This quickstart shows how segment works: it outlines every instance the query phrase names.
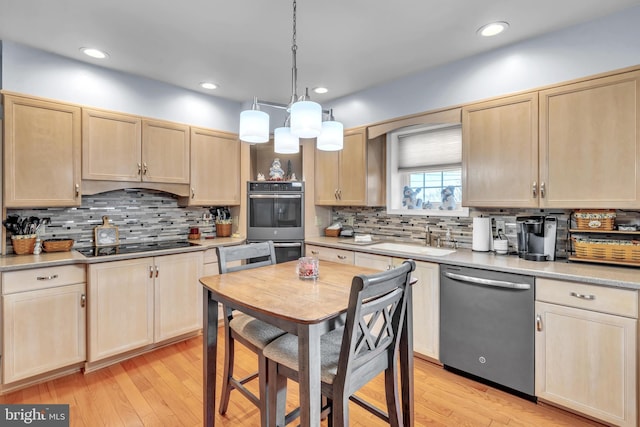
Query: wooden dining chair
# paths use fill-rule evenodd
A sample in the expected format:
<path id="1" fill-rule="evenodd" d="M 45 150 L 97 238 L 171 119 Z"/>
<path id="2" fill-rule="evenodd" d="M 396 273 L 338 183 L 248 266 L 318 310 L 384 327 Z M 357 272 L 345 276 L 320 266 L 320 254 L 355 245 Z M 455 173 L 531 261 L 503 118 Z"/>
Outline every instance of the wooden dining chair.
<path id="1" fill-rule="evenodd" d="M 267 364 L 262 352 L 263 348 L 269 343 L 286 333 L 280 329 L 246 314 L 223 307 L 224 317 L 225 350 L 224 367 L 219 413 L 224 415 L 228 408 L 231 391 L 237 390 L 260 409 L 262 425 L 266 425 L 267 417 L 267 402 L 265 397 L 267 393 Z M 275 249 L 272 241 L 262 242 L 235 246 L 217 247 L 219 274 L 271 265 L 276 263 Z M 233 377 L 235 345 L 236 341 L 258 355 L 258 371 L 241 379 Z M 257 378 L 259 383 L 259 395 L 255 394 L 246 387 L 246 383 Z"/>
<path id="2" fill-rule="evenodd" d="M 341 427 L 349 425 L 349 399 L 396 427 L 402 425 L 402 415 L 398 393 L 397 370 L 398 345 L 407 307 L 407 291 L 412 283 L 411 273 L 415 268 L 414 260 L 406 260 L 400 267 L 370 275 L 356 275 L 352 281 L 349 303 L 344 327 L 329 332 L 321 337 L 321 391 L 328 404 L 322 411 L 330 410 L 329 426 Z M 298 337 L 292 334 L 285 334 L 267 345 L 263 351 L 269 366 L 269 379 L 268 390 L 270 425 L 284 426 L 298 417 L 297 409 L 285 416 L 287 379 L 298 380 Z M 384 370 L 387 413 L 353 394 Z"/>

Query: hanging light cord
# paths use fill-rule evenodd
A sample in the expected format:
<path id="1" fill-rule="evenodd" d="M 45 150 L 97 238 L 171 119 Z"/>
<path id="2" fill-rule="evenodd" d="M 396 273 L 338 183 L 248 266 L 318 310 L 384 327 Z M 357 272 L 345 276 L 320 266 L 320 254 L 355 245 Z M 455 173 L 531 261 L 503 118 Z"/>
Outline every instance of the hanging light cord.
<path id="1" fill-rule="evenodd" d="M 290 102 L 290 105 L 294 103 L 298 100 L 297 91 L 297 75 L 296 54 L 297 50 L 296 37 L 297 33 L 296 28 L 296 18 L 297 4 L 296 0 L 293 0 L 293 20 L 292 45 L 291 49 L 292 53 L 292 94 Z"/>

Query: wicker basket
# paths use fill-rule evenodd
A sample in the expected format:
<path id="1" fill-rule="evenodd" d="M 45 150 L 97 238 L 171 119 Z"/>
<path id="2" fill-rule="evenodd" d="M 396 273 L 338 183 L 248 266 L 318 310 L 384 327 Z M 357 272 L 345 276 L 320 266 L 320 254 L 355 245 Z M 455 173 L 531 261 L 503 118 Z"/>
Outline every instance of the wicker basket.
<path id="1" fill-rule="evenodd" d="M 74 244 L 74 240 L 70 239 L 50 239 L 42 242 L 43 250 L 46 252 L 63 252 L 70 251 Z"/>
<path id="2" fill-rule="evenodd" d="M 19 255 L 28 254 L 32 254 L 35 246 L 37 235 L 33 234 L 29 235 L 17 235 L 11 236 L 11 239 L 14 253 Z"/>
<path id="3" fill-rule="evenodd" d="M 586 259 L 637 263 L 640 264 L 640 243 L 625 241 L 624 242 L 615 240 L 606 241 L 602 240 L 593 241 L 574 239 L 574 246 L 576 257 Z"/>
<path id="4" fill-rule="evenodd" d="M 581 230 L 601 230 L 610 231 L 614 229 L 616 214 L 614 210 L 578 210 L 574 212 L 577 228 Z"/>
<path id="5" fill-rule="evenodd" d="M 325 236 L 330 237 L 338 237 L 341 231 L 341 229 L 340 228 L 336 229 L 333 229 L 325 228 L 324 233 L 325 231 Z"/>

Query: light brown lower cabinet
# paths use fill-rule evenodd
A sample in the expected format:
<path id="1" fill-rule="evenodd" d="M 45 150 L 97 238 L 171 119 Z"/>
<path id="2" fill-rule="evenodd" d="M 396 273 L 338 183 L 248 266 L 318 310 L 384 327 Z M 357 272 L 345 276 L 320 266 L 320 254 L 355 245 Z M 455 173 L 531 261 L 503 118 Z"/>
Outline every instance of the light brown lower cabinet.
<path id="1" fill-rule="evenodd" d="M 198 280 L 202 274 L 203 264 L 202 252 L 190 253 L 143 258 L 92 264 L 88 268 L 89 291 L 88 346 L 88 363 L 96 362 L 198 330 L 202 327 L 202 289 Z"/>
<path id="2" fill-rule="evenodd" d="M 439 360 L 439 264 L 420 261 L 416 261 L 416 270 L 412 273 L 412 277 L 417 278 L 418 282 L 412 287 L 413 327 L 413 336 L 414 352 L 419 356 L 423 356 L 435 360 Z M 355 265 L 385 270 L 400 265 L 405 259 L 379 255 L 355 252 Z"/>
<path id="3" fill-rule="evenodd" d="M 638 291 L 602 287 L 579 283 L 542 279 L 536 279 L 536 395 L 540 399 L 617 426 L 637 426 L 637 339 Z"/>
<path id="4" fill-rule="evenodd" d="M 63 368 L 81 364 L 85 360 L 86 348 L 86 285 L 84 265 L 64 266 L 5 272 L 2 273 L 2 384 L 8 384 L 23 380 Z"/>

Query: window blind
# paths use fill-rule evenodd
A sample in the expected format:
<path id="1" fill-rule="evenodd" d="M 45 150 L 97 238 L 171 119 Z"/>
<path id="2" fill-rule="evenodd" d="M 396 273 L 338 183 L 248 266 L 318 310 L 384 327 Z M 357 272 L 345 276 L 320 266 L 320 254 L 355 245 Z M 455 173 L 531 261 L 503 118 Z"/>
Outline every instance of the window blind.
<path id="1" fill-rule="evenodd" d="M 436 169 L 443 170 L 455 165 L 460 165 L 462 160 L 461 125 L 452 126 L 401 135 L 398 136 L 398 171 L 424 171 Z"/>

